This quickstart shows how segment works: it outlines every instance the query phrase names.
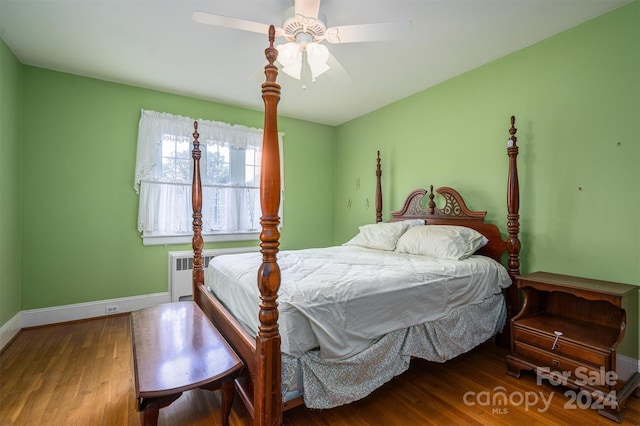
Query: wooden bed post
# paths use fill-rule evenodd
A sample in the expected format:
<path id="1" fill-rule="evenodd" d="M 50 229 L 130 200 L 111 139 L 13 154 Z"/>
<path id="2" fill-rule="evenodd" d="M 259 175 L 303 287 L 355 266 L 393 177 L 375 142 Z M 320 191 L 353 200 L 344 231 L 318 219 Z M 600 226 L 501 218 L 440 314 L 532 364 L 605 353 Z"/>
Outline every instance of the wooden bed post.
<path id="1" fill-rule="evenodd" d="M 382 200 L 381 177 L 382 173 L 381 169 L 381 165 L 380 152 L 378 149 L 377 154 L 376 177 L 376 191 L 375 195 L 376 199 L 375 201 L 376 209 L 376 223 L 382 222 Z"/>
<path id="2" fill-rule="evenodd" d="M 197 130 L 198 126 L 197 121 L 194 121 L 193 144 L 192 156 L 193 160 L 193 182 L 192 187 L 193 229 L 192 246 L 194 254 L 193 275 L 193 286 L 192 293 L 195 300 L 200 295 L 196 285 L 204 283 L 203 257 L 202 256 L 203 245 L 202 230 L 202 190 L 200 170 L 200 166 L 201 152 L 199 146 L 199 134 Z"/>
<path id="3" fill-rule="evenodd" d="M 520 308 L 519 297 L 519 293 L 515 283 L 515 279 L 520 273 L 520 263 L 519 256 L 521 245 L 518 235 L 520 226 L 519 221 L 519 187 L 517 167 L 517 162 L 518 150 L 515 123 L 515 117 L 511 115 L 511 126 L 509 130 L 510 137 L 508 141 L 507 153 L 509 158 L 509 167 L 507 189 L 507 202 L 508 214 L 507 219 L 508 237 L 507 241 L 508 263 L 508 272 L 512 280 L 512 284 L 507 290 L 507 310 L 508 320 L 503 334 L 508 340 L 510 331 L 510 319 L 517 314 Z"/>
<path id="4" fill-rule="evenodd" d="M 278 228 L 280 221 L 278 214 L 281 188 L 277 120 L 277 104 L 280 98 L 280 86 L 276 82 L 278 71 L 274 64 L 278 53 L 274 46 L 275 32 L 274 26 L 269 27 L 269 46 L 264 52 L 269 63 L 265 67 L 266 82 L 262 84 L 262 96 L 265 106 L 265 112 L 261 168 L 260 197 L 262 209 L 260 242 L 262 262 L 258 272 L 258 287 L 260 291 L 259 331 L 256 340 L 256 358 L 257 376 L 254 382 L 254 425 L 281 425 L 282 412 L 281 375 L 281 341 L 278 326 L 277 294 L 280 286 L 281 276 L 276 257 L 278 251 L 280 234 Z"/>

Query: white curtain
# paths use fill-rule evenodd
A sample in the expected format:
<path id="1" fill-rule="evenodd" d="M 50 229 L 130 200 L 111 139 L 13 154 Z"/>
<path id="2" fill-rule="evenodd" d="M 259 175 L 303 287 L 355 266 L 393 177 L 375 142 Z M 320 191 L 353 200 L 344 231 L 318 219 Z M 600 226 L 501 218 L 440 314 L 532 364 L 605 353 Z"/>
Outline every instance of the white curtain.
<path id="1" fill-rule="evenodd" d="M 169 180 L 163 179 L 161 174 L 162 152 L 162 140 L 168 135 L 189 142 L 189 158 L 191 157 L 193 124 L 196 119 L 142 109 L 139 126 L 134 188 L 140 197 L 139 203 L 138 230 L 149 235 L 164 235 L 187 234 L 192 232 L 191 176 L 193 167 L 192 162 L 188 170 L 174 176 Z M 259 195 L 259 188 L 246 185 L 242 182 L 224 185 L 217 182 L 206 181 L 203 173 L 203 233 L 223 233 L 258 232 L 261 213 Z M 224 145 L 238 149 L 254 149 L 261 151 L 263 130 L 207 120 L 198 119 L 198 131 L 202 151 L 209 145 Z M 279 133 L 280 148 L 283 134 Z M 201 170 L 206 165 L 201 163 Z"/>

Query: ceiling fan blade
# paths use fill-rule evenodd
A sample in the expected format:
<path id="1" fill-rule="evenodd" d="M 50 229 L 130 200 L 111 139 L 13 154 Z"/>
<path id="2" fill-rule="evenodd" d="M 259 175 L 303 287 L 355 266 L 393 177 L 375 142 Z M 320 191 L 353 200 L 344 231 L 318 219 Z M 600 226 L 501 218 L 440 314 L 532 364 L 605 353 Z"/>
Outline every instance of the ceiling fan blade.
<path id="1" fill-rule="evenodd" d="M 354 80 L 353 76 L 347 71 L 335 57 L 335 56 L 329 53 L 329 59 L 327 62 L 330 68 L 326 74 L 329 80 L 336 83 L 341 84 L 351 84 Z"/>
<path id="2" fill-rule="evenodd" d="M 205 24 L 242 30 L 264 34 L 268 34 L 269 25 L 261 23 L 250 21 L 208 13 L 206 12 L 194 11 L 192 14 L 192 20 L 195 22 Z"/>
<path id="3" fill-rule="evenodd" d="M 401 40 L 410 37 L 412 25 L 410 21 L 401 21 L 403 22 L 353 25 L 331 27 L 327 29 L 325 38 L 328 42 L 336 44 L 341 43 L 366 42 L 394 40 Z"/>
<path id="4" fill-rule="evenodd" d="M 294 5 L 295 15 L 301 15 L 307 18 L 317 19 L 319 14 L 320 0 L 295 0 Z"/>

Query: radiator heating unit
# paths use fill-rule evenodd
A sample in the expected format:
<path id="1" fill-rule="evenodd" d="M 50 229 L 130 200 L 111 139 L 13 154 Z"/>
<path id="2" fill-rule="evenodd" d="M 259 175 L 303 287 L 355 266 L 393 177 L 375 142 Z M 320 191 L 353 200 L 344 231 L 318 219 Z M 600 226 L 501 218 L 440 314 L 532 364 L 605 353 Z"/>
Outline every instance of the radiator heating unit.
<path id="1" fill-rule="evenodd" d="M 193 255 L 193 251 L 172 251 L 168 253 L 168 263 L 169 291 L 173 302 L 192 299 Z M 230 248 L 220 249 L 203 250 L 203 265 L 206 270 L 210 260 L 216 256 L 225 254 L 240 253 L 259 251 L 259 246 L 253 247 Z"/>

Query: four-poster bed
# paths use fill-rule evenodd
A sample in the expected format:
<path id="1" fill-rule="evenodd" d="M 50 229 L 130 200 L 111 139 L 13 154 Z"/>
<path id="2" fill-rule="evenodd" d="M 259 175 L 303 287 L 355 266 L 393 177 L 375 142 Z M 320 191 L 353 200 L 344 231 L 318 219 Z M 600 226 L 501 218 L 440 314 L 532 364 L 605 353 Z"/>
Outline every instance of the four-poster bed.
<path id="1" fill-rule="evenodd" d="M 276 258 L 279 248 L 280 161 L 277 140 L 277 106 L 280 96 L 276 66 L 275 32 L 272 26 L 269 31 L 269 46 L 265 51 L 268 63 L 265 68 L 266 81 L 262 86 L 265 113 L 261 179 L 262 229 L 260 236 L 261 257 L 256 264 L 253 254 L 239 255 L 225 264 L 223 255 L 213 262 L 205 277 L 202 255 L 202 195 L 199 164 L 200 154 L 197 127 L 195 123 L 193 156 L 194 162 L 193 202 L 194 300 L 244 361 L 245 369 L 236 383 L 236 390 L 257 424 L 281 424 L 282 410 L 302 404 L 315 408 L 328 408 L 361 398 L 407 368 L 410 357 L 417 356 L 436 361 L 444 361 L 467 351 L 496 334 L 518 310 L 516 288 L 510 285 L 519 273 L 518 206 L 519 195 L 516 162 L 517 152 L 514 121 L 512 116 L 508 149 L 509 163 L 508 193 L 508 240 L 504 241 L 497 226 L 483 222 L 486 212 L 471 211 L 457 191 L 447 187 L 414 191 L 408 196 L 402 209 L 393 213 L 391 222 L 382 223 L 381 167 L 378 153 L 376 173 L 376 224 L 364 226 L 355 238 L 339 247 L 283 252 Z M 474 243 L 457 254 L 436 255 L 436 267 L 453 273 L 432 283 L 430 278 L 441 273 L 422 270 L 424 262 L 435 262 L 419 238 L 434 230 L 450 232 Z M 252 284 L 239 291 L 250 297 L 239 310 L 233 312 L 230 307 L 240 296 L 232 282 L 228 296 L 220 286 L 217 279 L 236 267 L 244 267 L 240 274 L 254 270 Z M 391 306 L 388 300 L 419 301 L 426 293 L 428 308 L 415 310 L 411 318 L 398 322 L 398 314 L 383 315 Z M 328 284 L 337 291 L 356 295 L 347 299 L 337 299 L 314 281 L 315 275 L 327 282 L 324 264 L 348 277 L 347 284 Z M 337 325 L 318 322 L 329 305 L 340 307 L 324 316 L 342 317 L 343 322 Z M 388 247 L 371 247 L 371 232 L 378 236 L 383 229 L 383 240 L 393 240 Z M 310 288 L 314 299 L 327 300 L 319 307 L 299 299 Z M 397 271 L 414 271 L 412 276 L 386 278 L 385 274 Z M 443 299 L 432 299 L 431 293 L 442 293 L 446 299 L 441 313 L 435 313 Z M 508 252 L 508 265 L 505 269 L 499 263 L 504 252 Z M 295 333 L 303 328 L 311 330 L 311 339 Z M 446 204 L 439 209 L 434 200 L 437 192 Z M 395 291 L 397 281 L 414 292 Z M 450 340 L 454 346 L 441 346 L 432 341 Z M 359 281 L 366 275 L 374 275 L 380 280 Z M 340 259 L 350 265 L 331 264 L 332 259 Z M 439 291 L 424 291 L 424 285 L 438 287 Z M 486 279 L 476 282 L 479 271 L 484 271 Z M 344 382 L 348 389 L 331 389 Z M 293 273 L 305 264 L 302 275 Z M 361 369 L 351 378 L 347 373 Z M 354 328 L 347 326 L 354 321 L 359 325 Z M 244 316 L 239 311 L 243 309 L 249 313 Z M 375 264 L 379 269 L 370 274 Z M 344 259 L 356 256 L 353 262 Z M 245 309 L 254 302 L 253 309 Z"/>

